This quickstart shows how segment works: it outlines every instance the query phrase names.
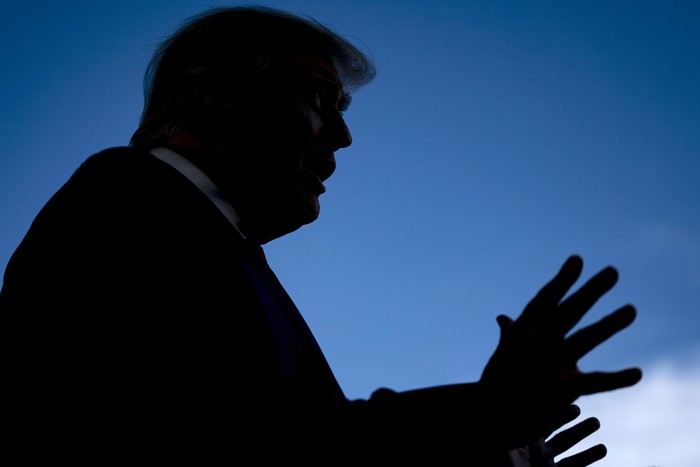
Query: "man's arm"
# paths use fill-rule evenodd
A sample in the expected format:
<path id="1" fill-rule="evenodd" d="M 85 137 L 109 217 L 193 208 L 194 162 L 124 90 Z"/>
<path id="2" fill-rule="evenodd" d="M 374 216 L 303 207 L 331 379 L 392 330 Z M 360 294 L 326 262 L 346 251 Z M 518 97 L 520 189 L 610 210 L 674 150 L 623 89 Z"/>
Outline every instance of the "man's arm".
<path id="1" fill-rule="evenodd" d="M 602 270 L 566 299 L 565 295 L 580 276 L 583 263 L 577 255 L 568 259 L 559 272 L 527 305 L 516 322 L 505 316 L 499 316 L 498 321 L 501 327 L 501 339 L 479 382 L 423 388 L 405 392 L 377 391 L 370 400 L 370 415 L 378 417 L 375 426 L 379 431 L 389 433 L 418 449 L 427 439 L 446 451 L 471 446 L 481 447 L 485 458 L 535 443 L 548 436 L 561 413 L 581 395 L 609 391 L 634 385 L 641 379 L 641 371 L 635 368 L 609 373 L 600 372 L 584 373 L 577 368 L 577 361 L 594 348 L 633 322 L 637 311 L 630 305 L 624 306 L 601 320 L 567 337 L 568 333 L 599 298 L 613 287 L 619 275 L 613 267 Z"/>

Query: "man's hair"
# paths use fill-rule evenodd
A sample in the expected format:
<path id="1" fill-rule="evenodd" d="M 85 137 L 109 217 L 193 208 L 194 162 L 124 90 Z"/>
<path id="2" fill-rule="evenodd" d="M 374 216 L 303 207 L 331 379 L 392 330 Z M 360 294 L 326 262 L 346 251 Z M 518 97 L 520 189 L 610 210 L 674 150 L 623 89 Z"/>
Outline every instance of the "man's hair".
<path id="1" fill-rule="evenodd" d="M 215 105 L 203 109 L 204 94 L 219 100 L 223 97 L 229 100 L 243 99 L 248 91 L 255 86 L 258 73 L 277 61 L 289 59 L 303 53 L 320 54 L 333 62 L 346 92 L 351 92 L 370 82 L 376 73 L 372 60 L 347 40 L 326 26 L 311 18 L 303 18 L 281 10 L 258 6 L 215 7 L 188 19 L 156 49 L 144 75 L 144 92 L 145 104 L 138 128 L 131 138 L 131 145 L 144 147 L 156 145 L 183 129 L 197 130 L 221 120 L 223 110 Z"/>

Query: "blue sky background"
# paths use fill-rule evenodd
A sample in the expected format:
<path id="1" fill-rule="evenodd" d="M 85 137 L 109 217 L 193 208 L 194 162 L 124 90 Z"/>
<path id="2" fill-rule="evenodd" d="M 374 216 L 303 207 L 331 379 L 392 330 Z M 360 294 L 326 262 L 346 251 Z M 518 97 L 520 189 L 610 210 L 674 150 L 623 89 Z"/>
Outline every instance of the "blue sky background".
<path id="1" fill-rule="evenodd" d="M 304 1 L 258 2 L 314 17 L 345 35 L 373 56 L 378 68 L 377 80 L 358 92 L 346 117 L 354 138 L 353 146 L 337 154 L 338 170 L 326 184 L 320 220 L 266 246 L 267 257 L 315 333 L 349 398 L 366 397 L 380 385 L 398 390 L 476 380 L 497 342 L 496 314 L 515 316 L 572 252 L 583 256 L 585 279 L 610 263 L 620 270 L 620 282 L 581 323 L 590 323 L 628 302 L 636 305 L 640 316 L 632 326 L 582 359 L 582 370 L 612 370 L 641 365 L 646 377 L 637 387 L 580 399 L 585 415 L 599 416 L 603 426 L 590 443 L 606 442 L 610 453 L 598 466 L 696 467 L 700 462 L 696 447 L 700 432 L 700 104 L 700 1 L 485 2 L 469 1 Z M 0 274 L 39 209 L 87 156 L 104 148 L 128 144 L 142 109 L 142 75 L 154 46 L 184 18 L 219 3 L 191 1 L 4 1 L 0 9 Z"/>

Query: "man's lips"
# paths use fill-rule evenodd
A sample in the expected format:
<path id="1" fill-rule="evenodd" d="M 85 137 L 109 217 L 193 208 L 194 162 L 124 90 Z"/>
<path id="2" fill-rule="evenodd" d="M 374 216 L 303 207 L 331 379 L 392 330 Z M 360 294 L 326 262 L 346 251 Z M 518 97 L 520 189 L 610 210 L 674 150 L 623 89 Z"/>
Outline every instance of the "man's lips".
<path id="1" fill-rule="evenodd" d="M 336 168 L 336 163 L 333 155 L 331 152 L 328 156 L 315 159 L 318 162 L 307 168 L 309 183 L 314 193 L 319 194 L 325 193 L 326 189 L 323 183 L 326 180 L 333 174 Z"/>
<path id="2" fill-rule="evenodd" d="M 307 185 L 314 194 L 319 195 L 325 193 L 326 189 L 320 176 L 311 171 L 307 171 L 308 176 L 306 178 Z"/>
<path id="3" fill-rule="evenodd" d="M 328 179 L 334 172 L 336 168 L 336 164 L 333 152 L 328 154 L 324 157 L 320 157 L 317 163 L 312 164 L 312 170 L 318 177 L 322 182 Z"/>

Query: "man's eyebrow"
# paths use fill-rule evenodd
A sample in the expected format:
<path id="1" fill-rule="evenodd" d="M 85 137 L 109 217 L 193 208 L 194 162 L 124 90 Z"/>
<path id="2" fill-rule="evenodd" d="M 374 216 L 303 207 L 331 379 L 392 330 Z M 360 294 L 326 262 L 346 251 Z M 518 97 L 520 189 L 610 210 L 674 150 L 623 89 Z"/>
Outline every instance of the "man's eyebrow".
<path id="1" fill-rule="evenodd" d="M 311 74 L 311 78 L 318 83 L 320 83 L 330 91 L 339 93 L 338 108 L 341 112 L 347 110 L 352 100 L 352 95 L 346 90 L 338 79 L 331 75 L 315 69 Z"/>
<path id="2" fill-rule="evenodd" d="M 342 112 L 347 110 L 349 107 L 351 103 L 352 99 L 352 95 L 347 91 L 343 89 L 341 92 L 341 96 L 338 102 L 338 110 Z"/>

